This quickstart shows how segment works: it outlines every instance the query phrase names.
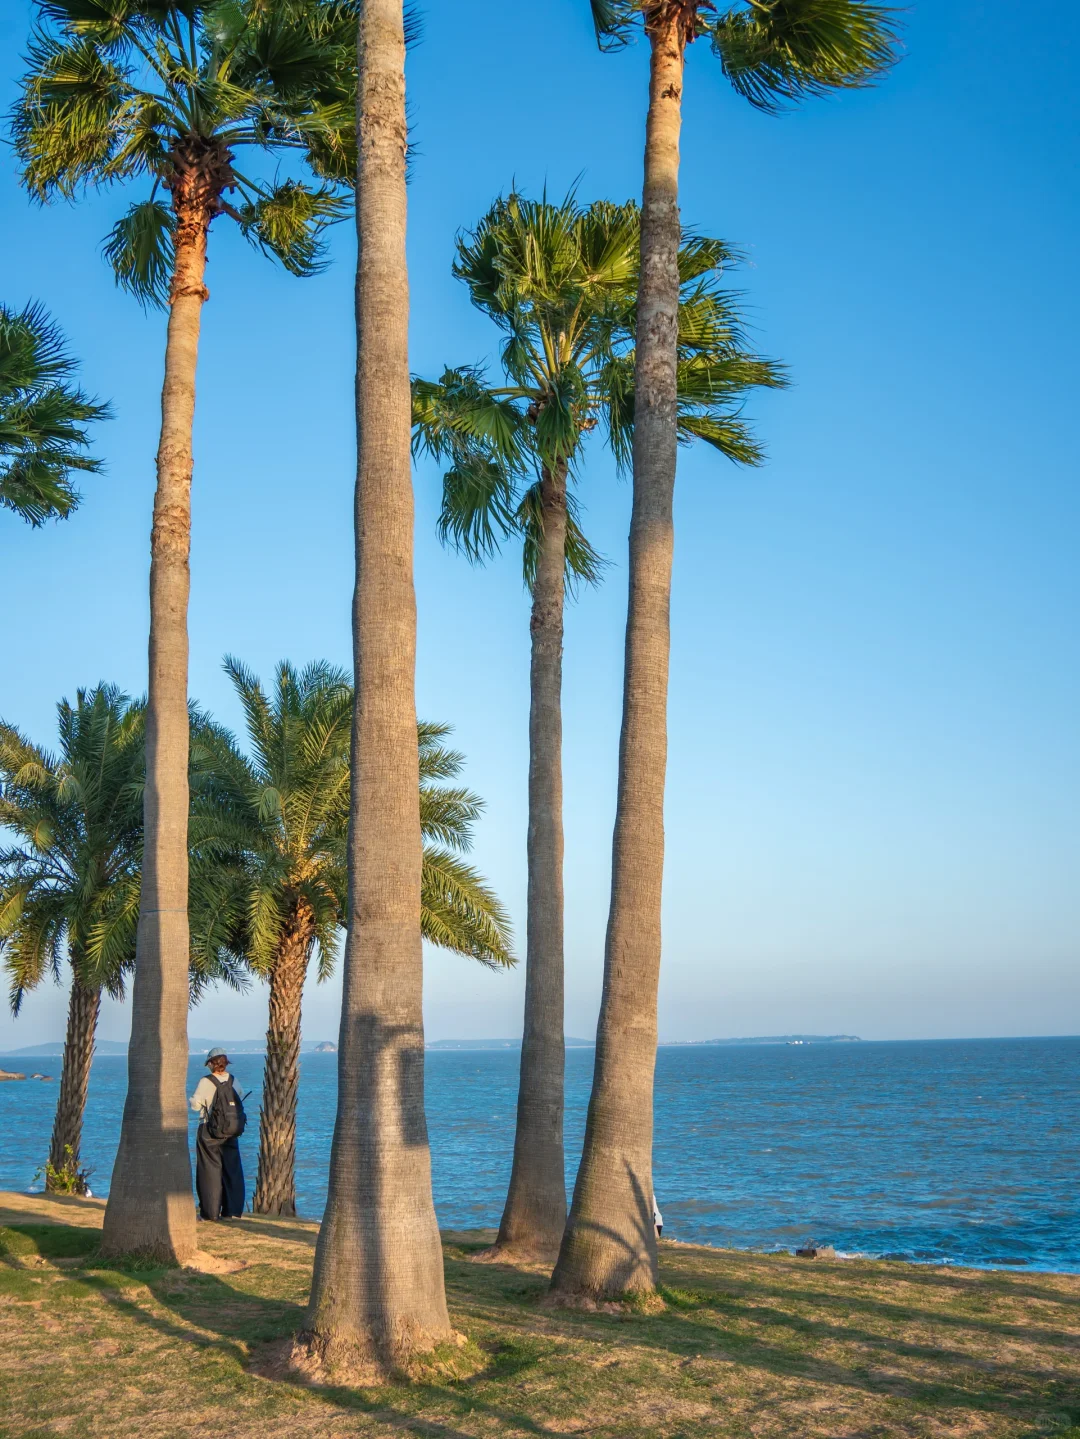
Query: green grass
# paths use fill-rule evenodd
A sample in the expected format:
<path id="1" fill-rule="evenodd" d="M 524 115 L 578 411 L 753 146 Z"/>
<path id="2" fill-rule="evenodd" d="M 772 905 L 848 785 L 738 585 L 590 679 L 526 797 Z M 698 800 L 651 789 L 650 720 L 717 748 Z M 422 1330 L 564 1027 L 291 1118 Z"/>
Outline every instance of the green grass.
<path id="1" fill-rule="evenodd" d="M 808 1261 L 663 1244 L 662 1307 L 585 1313 L 546 1307 L 544 1275 L 470 1261 L 478 1236 L 449 1236 L 445 1247 L 448 1296 L 455 1325 L 468 1339 L 467 1348 L 440 1355 L 419 1380 L 369 1389 L 330 1384 L 315 1388 L 267 1377 L 269 1359 L 302 1322 L 316 1230 L 307 1224 L 249 1219 L 200 1236 L 210 1253 L 246 1266 L 233 1273 L 121 1269 L 102 1260 L 96 1249 L 100 1207 L 59 1207 L 13 1196 L 0 1202 L 8 1226 L 0 1230 L 0 1435 L 17 1439 L 65 1435 L 80 1439 L 175 1439 L 217 1432 L 235 1439 L 422 1435 L 445 1439 L 583 1434 L 600 1439 L 686 1439 L 724 1435 L 756 1439 L 890 1439 L 894 1436 L 1080 1439 L 1080 1277 L 1035 1274 L 991 1274 L 860 1261 Z"/>

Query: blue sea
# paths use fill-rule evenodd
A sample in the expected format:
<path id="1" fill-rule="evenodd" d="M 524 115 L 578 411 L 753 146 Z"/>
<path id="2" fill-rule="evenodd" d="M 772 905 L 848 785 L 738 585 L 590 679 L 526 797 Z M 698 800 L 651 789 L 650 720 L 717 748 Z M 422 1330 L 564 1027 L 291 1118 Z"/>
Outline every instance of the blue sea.
<path id="1" fill-rule="evenodd" d="M 660 1048 L 657 1067 L 654 1177 L 667 1237 L 728 1247 L 774 1250 L 813 1240 L 847 1252 L 920 1261 L 1080 1272 L 1080 1038 L 782 1046 L 673 1046 Z M 500 1050 L 427 1053 L 427 1099 L 436 1207 L 444 1228 L 477 1228 L 497 1225 L 512 1160 L 518 1053 Z M 302 1058 L 298 1153 L 298 1205 L 303 1215 L 317 1219 L 323 1210 L 336 1089 L 336 1056 L 311 1054 Z M 28 1190 L 47 1149 L 57 1085 L 29 1082 L 0 1084 L 0 1189 Z M 126 1059 L 100 1056 L 93 1065 L 83 1152 L 96 1194 L 106 1193 L 117 1140 L 126 1080 Z M 569 1189 L 580 1150 L 593 1059 L 592 1050 L 570 1050 L 567 1057 L 567 1173 Z M 254 1055 L 236 1059 L 238 1083 L 252 1090 L 248 1112 L 257 1111 L 261 1061 Z M 0 1067 L 57 1073 L 58 1059 L 0 1058 Z M 257 1154 L 254 1121 L 243 1141 L 250 1193 Z M 204 1070 L 193 1057 L 191 1086 Z"/>

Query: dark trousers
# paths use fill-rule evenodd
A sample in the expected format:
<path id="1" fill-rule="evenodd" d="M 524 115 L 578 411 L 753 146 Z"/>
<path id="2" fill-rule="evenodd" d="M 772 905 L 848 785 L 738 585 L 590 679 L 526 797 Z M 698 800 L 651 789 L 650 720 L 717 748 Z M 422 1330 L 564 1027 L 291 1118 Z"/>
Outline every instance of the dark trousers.
<path id="1" fill-rule="evenodd" d="M 208 1135 L 206 1123 L 198 1125 L 196 1144 L 196 1187 L 202 1220 L 212 1220 L 241 1216 L 244 1210 L 245 1194 L 244 1180 L 238 1139 L 215 1140 Z"/>

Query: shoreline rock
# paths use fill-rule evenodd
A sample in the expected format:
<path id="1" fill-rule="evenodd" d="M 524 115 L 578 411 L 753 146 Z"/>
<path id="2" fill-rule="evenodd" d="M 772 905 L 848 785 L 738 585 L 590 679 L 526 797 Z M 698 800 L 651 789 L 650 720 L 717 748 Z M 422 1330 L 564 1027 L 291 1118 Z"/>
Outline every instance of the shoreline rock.
<path id="1" fill-rule="evenodd" d="M 822 1258 L 836 1258 L 836 1252 L 832 1245 L 821 1245 L 809 1244 L 795 1249 L 795 1257 L 811 1259 Z"/>

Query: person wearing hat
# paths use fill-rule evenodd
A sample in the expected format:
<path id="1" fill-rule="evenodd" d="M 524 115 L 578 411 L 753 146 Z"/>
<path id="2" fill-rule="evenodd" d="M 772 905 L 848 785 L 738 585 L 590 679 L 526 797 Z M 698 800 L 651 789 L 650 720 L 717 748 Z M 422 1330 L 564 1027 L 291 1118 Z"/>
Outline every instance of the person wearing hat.
<path id="1" fill-rule="evenodd" d="M 212 1134 L 211 1112 L 220 1096 L 219 1112 L 224 1106 L 239 1110 L 241 1131 L 243 1126 L 243 1106 L 235 1092 L 227 1054 L 220 1048 L 212 1048 L 205 1061 L 211 1073 L 201 1078 L 190 1100 L 190 1107 L 201 1116 L 196 1139 L 196 1185 L 201 1219 L 211 1221 L 242 1216 L 244 1210 L 245 1186 L 237 1133 L 222 1137 Z"/>

